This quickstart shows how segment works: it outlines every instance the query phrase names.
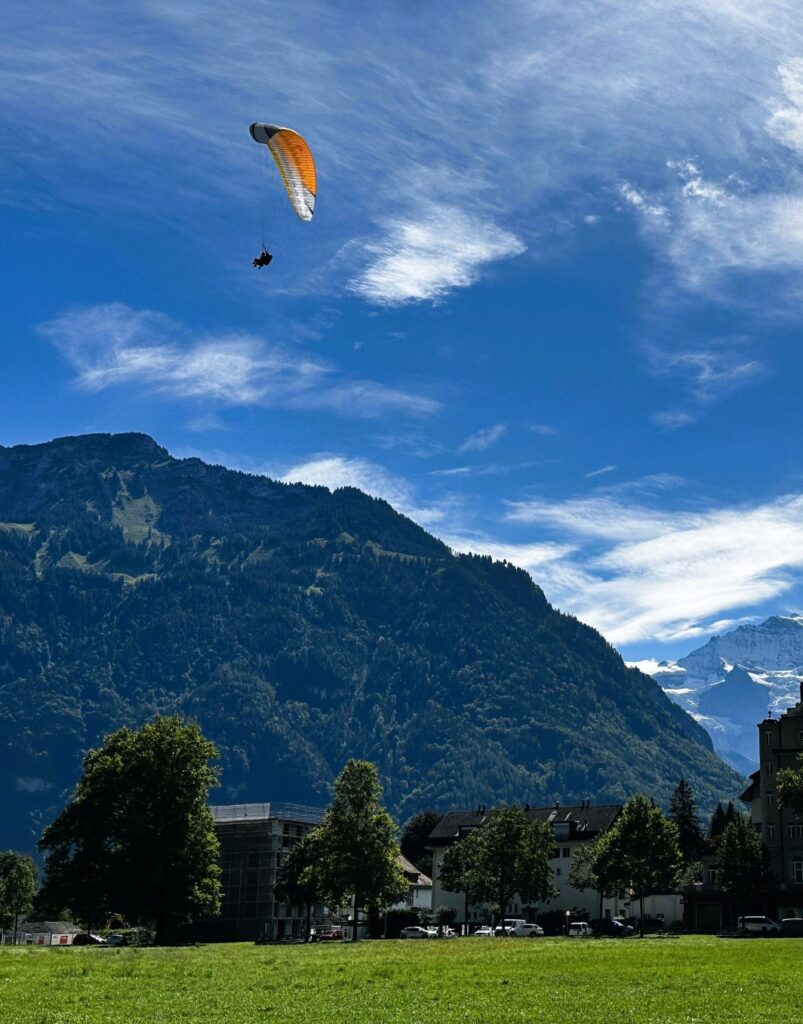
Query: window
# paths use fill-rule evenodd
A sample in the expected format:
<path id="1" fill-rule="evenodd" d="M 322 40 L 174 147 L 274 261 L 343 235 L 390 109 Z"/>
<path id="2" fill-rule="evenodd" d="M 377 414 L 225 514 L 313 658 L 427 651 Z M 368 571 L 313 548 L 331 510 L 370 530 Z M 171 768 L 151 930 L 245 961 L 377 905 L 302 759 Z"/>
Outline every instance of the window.
<path id="1" fill-rule="evenodd" d="M 560 852 L 559 848 L 553 848 L 552 852 L 551 853 L 551 859 L 555 859 L 560 857 Z"/>
<path id="2" fill-rule="evenodd" d="M 792 882 L 798 884 L 803 884 L 803 860 L 797 859 L 792 861 Z"/>
<path id="3" fill-rule="evenodd" d="M 774 824 L 767 824 L 767 836 L 768 840 L 775 840 L 775 833 L 776 829 Z"/>
<path id="4" fill-rule="evenodd" d="M 773 775 L 774 771 L 774 766 L 772 762 L 767 762 L 765 766 L 765 770 L 767 775 Z"/>
<path id="5" fill-rule="evenodd" d="M 772 746 L 772 744 L 773 736 L 771 732 L 767 732 L 766 734 L 765 732 L 765 742 L 767 746 Z"/>
<path id="6" fill-rule="evenodd" d="M 791 824 L 787 826 L 787 837 L 791 839 L 799 839 L 803 838 L 803 824 Z"/>
<path id="7" fill-rule="evenodd" d="M 571 849 L 567 847 L 564 847 L 562 853 L 563 858 L 569 858 L 571 855 Z"/>
<path id="8" fill-rule="evenodd" d="M 803 745 L 803 730 L 799 730 L 797 734 L 798 743 Z"/>
<path id="9" fill-rule="evenodd" d="M 559 877 L 561 876 L 561 868 L 559 867 L 555 869 L 555 875 Z"/>
<path id="10" fill-rule="evenodd" d="M 771 808 L 774 807 L 774 793 L 771 792 L 766 794 L 767 806 Z"/>

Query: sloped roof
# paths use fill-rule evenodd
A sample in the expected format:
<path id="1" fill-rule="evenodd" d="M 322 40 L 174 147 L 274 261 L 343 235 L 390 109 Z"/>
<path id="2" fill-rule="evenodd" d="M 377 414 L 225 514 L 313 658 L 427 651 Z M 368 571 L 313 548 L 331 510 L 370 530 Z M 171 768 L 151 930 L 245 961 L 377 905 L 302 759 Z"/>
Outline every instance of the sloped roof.
<path id="1" fill-rule="evenodd" d="M 25 921 L 18 925 L 18 932 L 27 933 L 73 934 L 79 933 L 83 930 L 80 926 L 68 921 Z"/>
<path id="2" fill-rule="evenodd" d="M 422 872 L 408 859 L 404 855 L 400 853 L 397 859 L 399 864 L 411 883 L 420 886 L 431 886 L 432 882 L 431 878 Z"/>
<path id="3" fill-rule="evenodd" d="M 532 819 L 546 821 L 553 825 L 562 822 L 575 822 L 574 834 L 591 835 L 607 830 L 617 818 L 622 809 L 621 803 L 613 805 L 583 805 L 563 807 L 559 805 L 535 808 L 524 806 L 525 814 Z M 473 811 L 459 811 L 447 813 L 430 833 L 429 840 L 435 843 L 447 842 L 460 837 L 463 832 L 479 826 L 489 819 L 494 809 L 479 808 Z"/>

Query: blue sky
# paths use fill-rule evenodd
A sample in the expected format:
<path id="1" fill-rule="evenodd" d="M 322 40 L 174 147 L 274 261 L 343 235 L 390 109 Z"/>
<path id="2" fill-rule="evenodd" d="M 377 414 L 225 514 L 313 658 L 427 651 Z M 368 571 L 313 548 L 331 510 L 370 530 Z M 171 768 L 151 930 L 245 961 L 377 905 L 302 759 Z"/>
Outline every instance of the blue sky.
<path id="1" fill-rule="evenodd" d="M 676 656 L 735 623 L 802 607 L 803 533 L 801 302 L 803 295 L 803 28 L 794 3 L 738 0 L 574 0 L 280 2 L 34 3 L 7 12 L 0 44 L 0 229 L 4 243 L 0 443 L 8 445 L 91 431 L 146 430 L 172 451 L 288 479 L 359 487 L 381 496 L 459 549 L 485 551 L 527 567 L 554 604 L 599 627 L 629 658 Z M 309 138 L 318 166 L 319 196 L 313 223 L 298 222 L 246 130 L 253 119 L 291 125 Z M 251 269 L 264 227 L 275 260 L 269 269 Z"/>

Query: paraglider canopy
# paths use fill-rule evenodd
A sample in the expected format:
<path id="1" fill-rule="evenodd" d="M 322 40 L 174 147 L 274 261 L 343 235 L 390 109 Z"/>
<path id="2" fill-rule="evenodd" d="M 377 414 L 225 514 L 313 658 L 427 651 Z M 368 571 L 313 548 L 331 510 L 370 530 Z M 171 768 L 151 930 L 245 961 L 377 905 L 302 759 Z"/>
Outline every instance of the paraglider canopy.
<path id="1" fill-rule="evenodd" d="M 316 195 L 316 173 L 312 154 L 308 145 L 301 135 L 290 129 L 276 125 L 263 123 L 251 123 L 249 131 L 255 142 L 266 145 L 270 151 L 279 169 L 290 201 L 298 217 L 306 222 L 312 219 Z"/>

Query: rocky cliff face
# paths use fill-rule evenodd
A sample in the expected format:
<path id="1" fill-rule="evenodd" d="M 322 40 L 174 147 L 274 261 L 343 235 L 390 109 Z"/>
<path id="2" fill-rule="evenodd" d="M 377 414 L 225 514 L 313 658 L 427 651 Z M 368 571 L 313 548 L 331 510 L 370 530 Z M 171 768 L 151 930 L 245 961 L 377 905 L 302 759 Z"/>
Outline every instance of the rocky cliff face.
<path id="1" fill-rule="evenodd" d="M 760 624 L 741 626 L 729 633 L 711 638 L 707 643 L 676 662 L 650 663 L 649 670 L 665 691 L 708 729 L 719 753 L 741 771 L 753 771 L 758 763 L 756 724 L 770 712 L 780 714 L 800 698 L 800 681 L 803 676 L 803 616 L 773 616 Z"/>

